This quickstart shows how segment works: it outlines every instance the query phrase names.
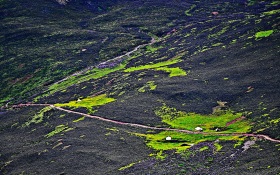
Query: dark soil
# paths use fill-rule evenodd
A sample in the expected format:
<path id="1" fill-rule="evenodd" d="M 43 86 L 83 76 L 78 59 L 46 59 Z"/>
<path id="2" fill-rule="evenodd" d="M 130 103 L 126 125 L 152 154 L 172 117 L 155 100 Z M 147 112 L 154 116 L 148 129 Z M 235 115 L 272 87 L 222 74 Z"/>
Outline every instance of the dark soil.
<path id="1" fill-rule="evenodd" d="M 153 52 L 144 47 L 131 55 L 138 56 L 127 62 L 127 68 L 165 61 L 180 55 L 182 61 L 168 67 L 179 67 L 189 73 L 187 76 L 169 77 L 168 73 L 151 69 L 126 73 L 121 70 L 98 79 L 94 79 L 68 87 L 64 90 L 39 99 L 36 103 L 63 103 L 100 93 L 116 99 L 114 102 L 95 108 L 95 115 L 120 121 L 155 126 L 166 126 L 154 111 L 164 104 L 182 111 L 211 114 L 218 101 L 227 101 L 227 107 L 236 112 L 243 112 L 247 119 L 253 124 L 252 131 L 280 140 L 280 96 L 279 23 L 279 12 L 268 15 L 263 12 L 279 11 L 279 1 L 228 0 L 222 1 L 187 1 L 137 0 L 129 1 L 123 0 L 95 1 L 72 0 L 64 6 L 55 1 L 1 0 L 0 5 L 0 103 L 3 107 L 0 112 L 0 174 L 155 174 L 276 174 L 280 172 L 279 145 L 266 140 L 256 141 L 255 145 L 243 152 L 242 145 L 234 147 L 235 142 L 219 142 L 224 147 L 217 152 L 213 142 L 202 142 L 179 154 L 174 150 L 163 152 L 166 156 L 163 160 L 150 155 L 158 152 L 146 146 L 146 140 L 134 133 L 148 134 L 147 130 L 112 124 L 88 118 L 75 122 L 80 116 L 52 109 L 44 114 L 42 122 L 25 127 L 25 123 L 41 111 L 43 107 L 26 107 L 18 109 L 4 109 L 5 105 L 30 102 L 36 97 L 45 93 L 51 84 L 68 76 L 75 72 L 121 55 L 133 49 L 140 44 L 149 43 L 152 38 L 160 38 L 151 46 L 158 49 Z M 49 137 L 45 136 L 54 130 L 61 124 L 74 129 Z M 150 81 L 157 85 L 155 90 L 138 91 Z M 275 31 L 269 36 L 257 39 L 255 33 L 269 30 Z M 199 151 L 204 146 L 209 146 L 207 150 Z M 72 110 L 89 112 L 80 108 Z M 216 10 L 219 15 L 211 15 Z"/>

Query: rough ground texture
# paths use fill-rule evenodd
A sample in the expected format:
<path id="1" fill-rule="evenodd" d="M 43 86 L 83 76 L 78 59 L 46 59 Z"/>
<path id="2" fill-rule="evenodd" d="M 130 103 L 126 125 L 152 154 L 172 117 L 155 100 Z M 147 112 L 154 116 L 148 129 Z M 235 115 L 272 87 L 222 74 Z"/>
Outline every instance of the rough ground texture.
<path id="1" fill-rule="evenodd" d="M 170 127 L 154 112 L 164 104 L 185 112 L 193 112 L 201 114 L 211 114 L 218 101 L 227 101 L 227 107 L 236 112 L 243 112 L 247 119 L 251 124 L 251 133 L 264 134 L 276 139 L 280 140 L 280 57 L 279 10 L 280 5 L 279 1 L 237 0 L 209 1 L 163 0 L 135 0 L 131 1 L 121 0 L 96 1 L 73 0 L 66 1 L 44 0 L 29 1 L 25 0 L 0 0 L 0 103 L 2 107 L 0 113 L 0 174 L 160 174 L 280 174 L 280 143 L 248 137 L 239 145 L 234 141 L 219 141 L 221 149 L 217 149 L 214 141 L 201 142 L 181 152 L 172 149 L 167 151 L 154 150 L 146 144 L 148 140 L 138 135 L 152 132 L 146 129 L 124 126 L 97 120 L 53 109 L 47 109 L 41 106 L 31 106 L 13 109 L 12 105 L 23 103 L 52 104 L 63 103 L 101 94 L 116 100 L 90 109 L 65 107 L 72 110 L 87 113 L 118 121 L 154 126 Z M 152 69 L 150 65 L 156 65 L 177 59 L 181 61 Z M 171 76 L 170 68 L 183 71 L 186 75 Z M 244 150 L 244 141 L 256 139 L 255 144 Z M 113 59 L 135 49 L 138 45 L 144 45 L 129 55 L 118 59 Z M 128 71 L 128 68 L 138 68 L 149 64 L 150 68 Z M 53 85 L 66 77 L 69 79 Z M 100 69 L 100 65 L 106 65 L 106 69 Z M 82 70 L 78 76 L 70 76 Z M 163 156 L 155 156 L 160 152 Z"/>

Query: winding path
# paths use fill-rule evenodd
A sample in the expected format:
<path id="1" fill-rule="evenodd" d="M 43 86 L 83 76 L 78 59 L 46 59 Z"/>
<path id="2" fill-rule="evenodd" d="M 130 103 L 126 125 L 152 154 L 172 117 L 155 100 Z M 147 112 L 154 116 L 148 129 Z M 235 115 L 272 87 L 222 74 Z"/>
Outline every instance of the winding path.
<path id="1" fill-rule="evenodd" d="M 113 123 L 119 125 L 123 125 L 128 126 L 141 128 L 155 130 L 170 131 L 181 132 L 191 134 L 198 134 L 209 135 L 228 136 L 242 136 L 259 138 L 267 140 L 274 142 L 280 143 L 280 140 L 274 139 L 266 135 L 261 134 L 245 133 L 228 133 L 208 132 L 202 132 L 192 131 L 188 130 L 171 128 L 157 127 L 149 126 L 140 124 L 124 122 L 114 120 L 88 114 L 75 111 L 58 107 L 52 104 L 21 104 L 17 105 L 13 105 L 12 107 L 15 108 L 31 106 L 49 106 L 55 109 L 69 113 L 75 114 L 83 116 L 94 119 L 100 120 L 106 122 Z"/>

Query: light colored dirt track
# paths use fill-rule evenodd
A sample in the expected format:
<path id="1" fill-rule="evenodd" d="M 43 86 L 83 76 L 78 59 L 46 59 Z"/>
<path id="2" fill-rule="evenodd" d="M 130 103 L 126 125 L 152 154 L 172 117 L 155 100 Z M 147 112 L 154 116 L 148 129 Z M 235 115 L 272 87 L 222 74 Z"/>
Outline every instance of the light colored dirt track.
<path id="1" fill-rule="evenodd" d="M 140 124 L 124 122 L 114 120 L 105 118 L 98 116 L 88 114 L 75 111 L 58 107 L 52 104 L 20 104 L 18 105 L 13 105 L 14 108 L 20 107 L 35 106 L 49 106 L 55 109 L 69 113 L 75 114 L 83 116 L 94 119 L 100 120 L 106 122 L 113 123 L 119 125 L 123 125 L 128 126 L 141 128 L 154 130 L 171 131 L 181 132 L 189 134 L 198 134 L 209 135 L 228 136 L 240 136 L 253 137 L 263 139 L 274 142 L 280 143 L 280 140 L 274 139 L 266 135 L 261 134 L 243 133 L 228 133 L 208 132 L 199 132 L 181 129 L 170 128 L 158 127 L 149 126 Z"/>

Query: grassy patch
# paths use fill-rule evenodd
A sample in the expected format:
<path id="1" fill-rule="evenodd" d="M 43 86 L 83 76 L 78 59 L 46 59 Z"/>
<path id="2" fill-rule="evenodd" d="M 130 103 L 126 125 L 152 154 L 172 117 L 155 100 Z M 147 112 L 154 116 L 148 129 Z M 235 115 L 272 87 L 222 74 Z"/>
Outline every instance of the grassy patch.
<path id="1" fill-rule="evenodd" d="M 68 87 L 84 82 L 94 79 L 98 79 L 103 77 L 111 73 L 115 72 L 124 68 L 126 64 L 122 64 L 113 68 L 108 68 L 100 69 L 96 68 L 87 72 L 87 74 L 83 75 L 75 76 L 71 77 L 68 79 L 60 83 L 54 84 L 49 87 L 49 95 L 67 88 Z"/>
<path id="2" fill-rule="evenodd" d="M 55 106 L 61 107 L 65 107 L 65 106 L 69 107 L 78 108 L 83 107 L 88 109 L 90 111 L 88 112 L 93 112 L 93 107 L 105 105 L 106 104 L 115 101 L 115 99 L 114 98 L 110 98 L 106 97 L 106 94 L 102 94 L 94 97 L 88 97 L 81 100 L 71 101 L 67 103 L 59 104 L 55 104 Z"/>
<path id="3" fill-rule="evenodd" d="M 222 45 L 224 43 L 216 43 L 211 45 L 214 47 L 216 47 Z"/>
<path id="4" fill-rule="evenodd" d="M 150 154 L 149 156 L 153 156 L 157 158 L 155 159 L 161 160 L 165 159 L 167 155 L 166 154 L 165 155 L 161 149 L 159 152 Z"/>
<path id="5" fill-rule="evenodd" d="M 216 151 L 220 151 L 222 149 L 222 145 L 221 145 L 218 143 L 214 143 L 214 145 L 216 149 Z"/>
<path id="6" fill-rule="evenodd" d="M 280 13 L 280 9 L 275 9 L 277 10 L 272 10 L 267 12 L 263 12 L 263 15 L 272 15 Z"/>
<path id="7" fill-rule="evenodd" d="M 177 58 L 172 59 L 162 62 L 151 64 L 144 65 L 135 67 L 131 67 L 124 70 L 124 72 L 131 72 L 150 69 L 156 70 L 163 71 L 170 73 L 169 77 L 180 76 L 184 76 L 188 74 L 183 70 L 178 67 L 174 68 L 171 68 L 167 67 L 167 66 L 175 64 L 181 62 L 180 57 L 175 57 Z"/>
<path id="8" fill-rule="evenodd" d="M 23 126 L 23 127 L 27 127 L 31 125 L 33 122 L 33 124 L 37 124 L 42 122 L 44 117 L 44 113 L 51 110 L 52 108 L 48 106 L 46 107 L 41 110 L 40 111 L 40 112 L 33 116 L 31 120 L 24 123 Z"/>
<path id="9" fill-rule="evenodd" d="M 194 4 L 189 8 L 191 9 L 186 10 L 185 13 L 186 16 L 192 16 L 192 14 L 190 14 L 190 10 L 191 11 L 197 6 Z"/>
<path id="10" fill-rule="evenodd" d="M 280 3 L 280 1 L 274 1 L 270 4 L 273 5 L 279 5 Z"/>
<path id="11" fill-rule="evenodd" d="M 216 38 L 220 36 L 226 32 L 229 28 L 229 26 L 224 27 L 222 30 L 221 30 L 218 32 L 217 33 L 208 35 L 208 39 L 212 38 Z"/>
<path id="12" fill-rule="evenodd" d="M 67 132 L 74 129 L 75 128 L 69 128 L 68 126 L 61 124 L 63 125 L 59 125 L 54 128 L 56 129 L 52 131 L 46 135 L 44 136 L 48 138 L 60 133 L 65 132 Z"/>
<path id="13" fill-rule="evenodd" d="M 173 59 L 169 60 L 162 62 L 151 64 L 144 65 L 135 67 L 131 67 L 124 70 L 124 72 L 132 72 L 142 70 L 153 69 L 166 66 L 175 64 L 181 61 L 180 59 Z"/>
<path id="14" fill-rule="evenodd" d="M 149 81 L 146 83 L 147 84 L 137 90 L 140 92 L 144 92 L 148 89 L 149 90 L 155 90 L 157 86 L 155 83 L 154 85 L 154 81 Z"/>
<path id="15" fill-rule="evenodd" d="M 248 121 L 243 120 L 239 120 L 227 126 L 227 122 L 228 123 L 242 116 L 242 113 L 234 113 L 231 111 L 226 111 L 220 115 L 204 115 L 193 113 L 186 113 L 181 111 L 177 111 L 176 109 L 165 106 L 162 107 L 156 111 L 156 115 L 160 116 L 164 122 L 170 125 L 174 128 L 176 128 L 190 130 L 194 131 L 196 127 L 202 127 L 204 132 L 214 132 L 216 128 L 221 128 L 221 132 L 230 132 L 228 133 L 240 132 L 245 133 L 249 131 L 251 127 Z"/>
<path id="16" fill-rule="evenodd" d="M 219 115 L 204 115 L 193 113 L 186 113 L 164 105 L 162 107 L 155 111 L 156 115 L 161 117 L 163 122 L 167 123 L 173 128 L 189 130 L 195 131 L 195 128 L 199 126 L 199 127 L 203 128 L 203 132 L 207 132 L 210 133 L 206 135 L 201 133 L 193 134 L 188 134 L 180 132 L 170 131 L 163 131 L 159 133 L 155 134 L 138 134 L 138 136 L 146 137 L 148 146 L 156 150 L 169 150 L 174 149 L 180 152 L 185 150 L 189 148 L 193 145 L 198 143 L 207 141 L 224 140 L 233 140 L 238 142 L 236 143 L 241 143 L 244 139 L 243 137 L 228 135 L 230 136 L 219 136 L 214 133 L 245 133 L 249 131 L 251 127 L 248 121 L 242 120 L 238 120 L 234 123 L 232 121 L 241 117 L 243 115 L 240 113 L 234 113 L 231 111 L 226 111 Z M 223 147 L 215 142 L 216 150 L 218 151 Z M 172 139 L 167 141 L 166 139 L 169 135 Z M 219 131 L 215 131 L 216 128 L 222 129 Z"/>
<path id="17" fill-rule="evenodd" d="M 209 149 L 209 147 L 208 146 L 204 146 L 200 148 L 199 151 L 201 152 Z"/>
<path id="18" fill-rule="evenodd" d="M 149 46 L 146 46 L 146 51 L 149 52 L 153 53 L 157 51 L 159 49 L 163 47 L 152 47 L 151 45 L 147 45 Z"/>
<path id="19" fill-rule="evenodd" d="M 184 151 L 192 146 L 192 145 L 207 141 L 214 141 L 218 139 L 222 141 L 223 140 L 237 140 L 235 141 L 243 140 L 243 138 L 239 138 L 238 136 L 221 136 L 213 135 L 193 134 L 188 134 L 179 132 L 169 131 L 164 131 L 157 134 L 138 134 L 138 136 L 146 137 L 147 141 L 147 146 L 159 151 L 174 150 L 174 149 L 178 151 L 179 152 Z M 169 141 L 166 141 L 166 136 L 171 136 L 173 140 Z"/>
<path id="20" fill-rule="evenodd" d="M 131 163 L 118 169 L 119 170 L 121 171 L 131 167 L 137 163 Z"/>
<path id="21" fill-rule="evenodd" d="M 272 30 L 269 30 L 265 31 L 261 31 L 256 33 L 255 36 L 256 39 L 264 37 L 267 37 L 271 35 L 274 31 Z"/>
<path id="22" fill-rule="evenodd" d="M 168 72 L 166 73 L 169 73 L 169 77 L 180 76 L 186 76 L 187 74 L 187 72 L 182 69 L 178 67 L 173 68 L 165 67 L 159 67 L 161 68 L 156 68 L 156 70 Z"/>
<path id="23" fill-rule="evenodd" d="M 81 121 L 85 119 L 84 115 L 83 117 L 81 117 L 75 120 L 72 121 L 75 123 Z"/>

